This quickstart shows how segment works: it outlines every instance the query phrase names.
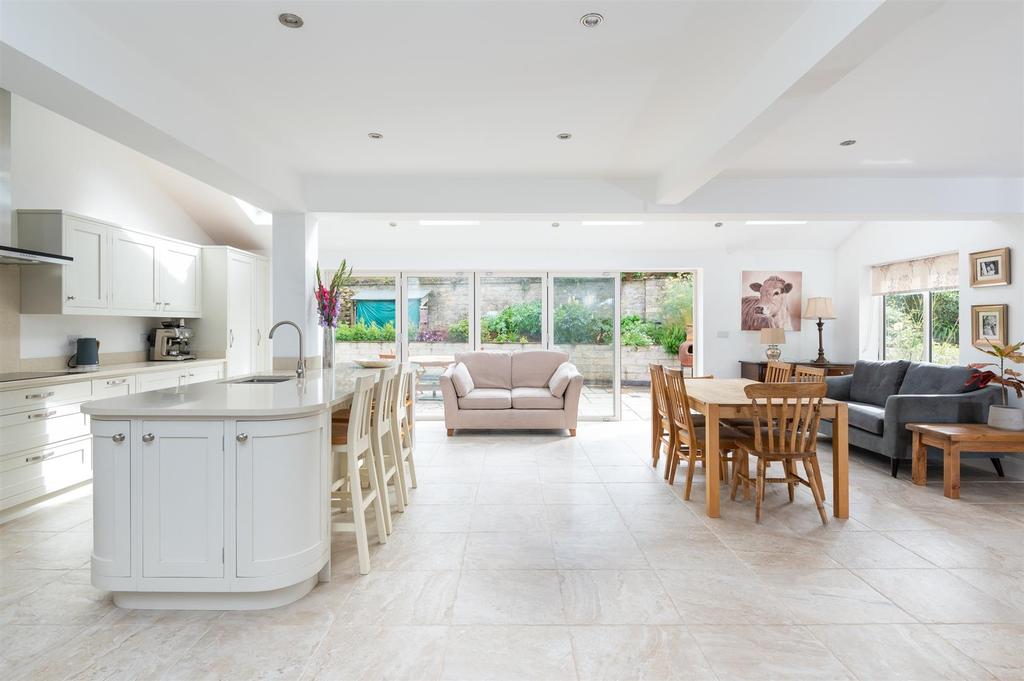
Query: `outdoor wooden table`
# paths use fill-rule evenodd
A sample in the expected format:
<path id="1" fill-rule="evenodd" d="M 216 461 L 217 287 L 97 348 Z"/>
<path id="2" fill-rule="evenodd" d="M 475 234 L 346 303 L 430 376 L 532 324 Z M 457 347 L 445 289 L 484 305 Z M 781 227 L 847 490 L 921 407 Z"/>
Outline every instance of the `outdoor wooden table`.
<path id="1" fill-rule="evenodd" d="M 931 446 L 943 450 L 943 468 L 944 496 L 951 499 L 960 499 L 960 454 L 963 448 L 973 452 L 990 452 L 1007 453 L 1024 451 L 1024 431 L 1011 431 L 994 428 L 984 424 L 948 424 L 907 424 L 907 429 L 913 432 L 912 455 L 912 480 L 914 484 L 922 486 L 927 484 L 927 447 Z"/>
<path id="2" fill-rule="evenodd" d="M 454 362 L 454 355 L 418 355 L 416 356 L 411 356 L 408 361 L 413 364 L 416 364 L 422 367 L 441 367 L 445 368 Z"/>
<path id="3" fill-rule="evenodd" d="M 719 470 L 719 431 L 720 419 L 738 418 L 751 420 L 754 416 L 752 402 L 744 393 L 744 387 L 756 382 L 746 379 L 702 379 L 686 381 L 686 390 L 691 408 L 705 415 L 706 423 L 705 477 L 706 493 L 706 512 L 709 517 L 720 517 L 720 476 L 706 472 Z M 825 398 L 822 404 L 822 418 L 833 419 L 833 472 L 833 513 L 836 518 L 847 518 L 849 514 L 849 481 L 848 412 L 846 403 Z"/>

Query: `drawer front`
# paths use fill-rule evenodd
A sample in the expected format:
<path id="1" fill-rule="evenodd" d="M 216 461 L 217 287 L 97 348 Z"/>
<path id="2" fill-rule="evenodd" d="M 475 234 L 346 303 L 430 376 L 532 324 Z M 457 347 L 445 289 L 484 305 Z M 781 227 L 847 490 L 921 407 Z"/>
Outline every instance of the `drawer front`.
<path id="1" fill-rule="evenodd" d="M 219 366 L 203 366 L 194 368 L 188 370 L 188 383 L 191 384 L 221 379 L 221 370 Z"/>
<path id="2" fill-rule="evenodd" d="M 92 395 L 94 400 L 127 395 L 135 392 L 135 376 L 124 376 L 106 379 L 97 379 L 92 381 Z"/>
<path id="3" fill-rule="evenodd" d="M 140 374 L 138 378 L 138 388 L 139 392 L 144 392 L 154 390 L 169 388 L 175 388 L 180 387 L 183 377 L 188 373 L 180 370 L 173 371 L 164 371 L 145 374 Z"/>
<path id="4" fill-rule="evenodd" d="M 69 383 L 30 388 L 24 388 L 0 392 L 0 410 L 6 411 L 11 410 L 19 411 L 36 409 L 47 405 L 87 401 L 92 395 L 92 383 L 87 380 Z"/>
<path id="5" fill-rule="evenodd" d="M 27 412 L 6 415 L 0 418 L 0 455 L 38 447 L 43 447 L 56 442 L 82 436 L 89 433 L 87 416 L 80 412 L 80 403 L 42 408 Z"/>
<path id="6" fill-rule="evenodd" d="M 88 437 L 54 447 L 39 448 L 20 453 L 16 459 L 19 465 L 0 471 L 0 507 L 5 508 L 66 487 L 91 478 L 91 438 Z M 10 458 L 3 462 L 8 463 Z"/>

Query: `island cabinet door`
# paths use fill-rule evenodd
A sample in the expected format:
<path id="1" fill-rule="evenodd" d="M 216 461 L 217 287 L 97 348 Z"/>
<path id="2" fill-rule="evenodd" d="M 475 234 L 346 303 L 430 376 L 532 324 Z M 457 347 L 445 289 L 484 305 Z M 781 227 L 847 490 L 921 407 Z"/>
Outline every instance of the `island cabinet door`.
<path id="1" fill-rule="evenodd" d="M 224 573 L 224 529 L 225 515 L 223 423 L 198 421 L 142 421 L 141 433 L 132 433 L 141 448 L 142 476 L 142 544 L 144 577 L 222 577 Z"/>
<path id="2" fill-rule="evenodd" d="M 329 489 L 330 459 L 323 418 L 310 417 L 290 420 L 238 422 L 235 436 L 237 471 L 237 577 L 273 576 L 308 565 L 322 555 L 329 545 Z"/>
<path id="3" fill-rule="evenodd" d="M 129 577 L 131 567 L 131 490 L 130 421 L 92 421 L 93 443 L 93 528 L 94 536 L 91 565 L 94 574 L 111 577 Z"/>

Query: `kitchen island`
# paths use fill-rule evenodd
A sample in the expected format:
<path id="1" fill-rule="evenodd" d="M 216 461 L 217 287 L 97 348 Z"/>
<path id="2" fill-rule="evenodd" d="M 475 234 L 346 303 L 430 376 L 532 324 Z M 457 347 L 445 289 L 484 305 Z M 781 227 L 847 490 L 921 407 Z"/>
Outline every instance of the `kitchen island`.
<path id="1" fill-rule="evenodd" d="M 167 609 L 254 609 L 274 607 L 299 599 L 330 574 L 330 413 L 350 405 L 356 378 L 379 372 L 343 365 L 332 372 L 310 371 L 302 378 L 286 372 L 261 377 L 249 376 L 88 402 L 81 409 L 90 417 L 93 442 L 94 544 L 91 563 L 92 585 L 113 592 L 116 605 L 128 608 Z"/>

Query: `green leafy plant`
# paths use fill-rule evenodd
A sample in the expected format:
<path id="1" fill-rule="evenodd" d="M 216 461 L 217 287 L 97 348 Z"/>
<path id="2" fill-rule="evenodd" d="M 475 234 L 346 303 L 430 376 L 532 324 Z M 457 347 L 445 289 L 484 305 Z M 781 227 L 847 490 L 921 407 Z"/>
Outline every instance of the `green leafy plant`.
<path id="1" fill-rule="evenodd" d="M 447 337 L 450 342 L 457 342 L 459 343 L 468 341 L 469 337 L 469 323 L 468 319 L 462 319 L 448 326 L 448 330 Z"/>
<path id="2" fill-rule="evenodd" d="M 656 341 L 654 337 L 655 329 L 653 324 L 644 320 L 638 315 L 629 315 L 622 318 L 620 322 L 620 326 L 621 330 L 620 337 L 621 344 L 626 347 L 649 347 L 655 345 Z"/>
<path id="3" fill-rule="evenodd" d="M 593 342 L 594 318 L 592 313 L 587 306 L 575 298 L 571 299 L 557 307 L 554 314 L 555 328 L 555 343 L 560 344 L 576 344 Z"/>
<path id="4" fill-rule="evenodd" d="M 541 301 L 529 301 L 512 305 L 505 308 L 495 316 L 481 319 L 481 341 L 487 343 L 519 343 L 538 342 L 541 337 Z"/>
<path id="5" fill-rule="evenodd" d="M 339 326 L 335 332 L 335 338 L 337 342 L 395 342 L 396 334 L 394 323 L 389 322 L 382 326 L 378 326 L 374 321 L 368 325 L 362 322 L 358 322 L 351 326 Z"/>
<path id="6" fill-rule="evenodd" d="M 659 342 L 666 353 L 677 356 L 680 346 L 687 341 L 687 334 L 685 326 L 677 325 L 664 326 L 660 335 Z"/>

